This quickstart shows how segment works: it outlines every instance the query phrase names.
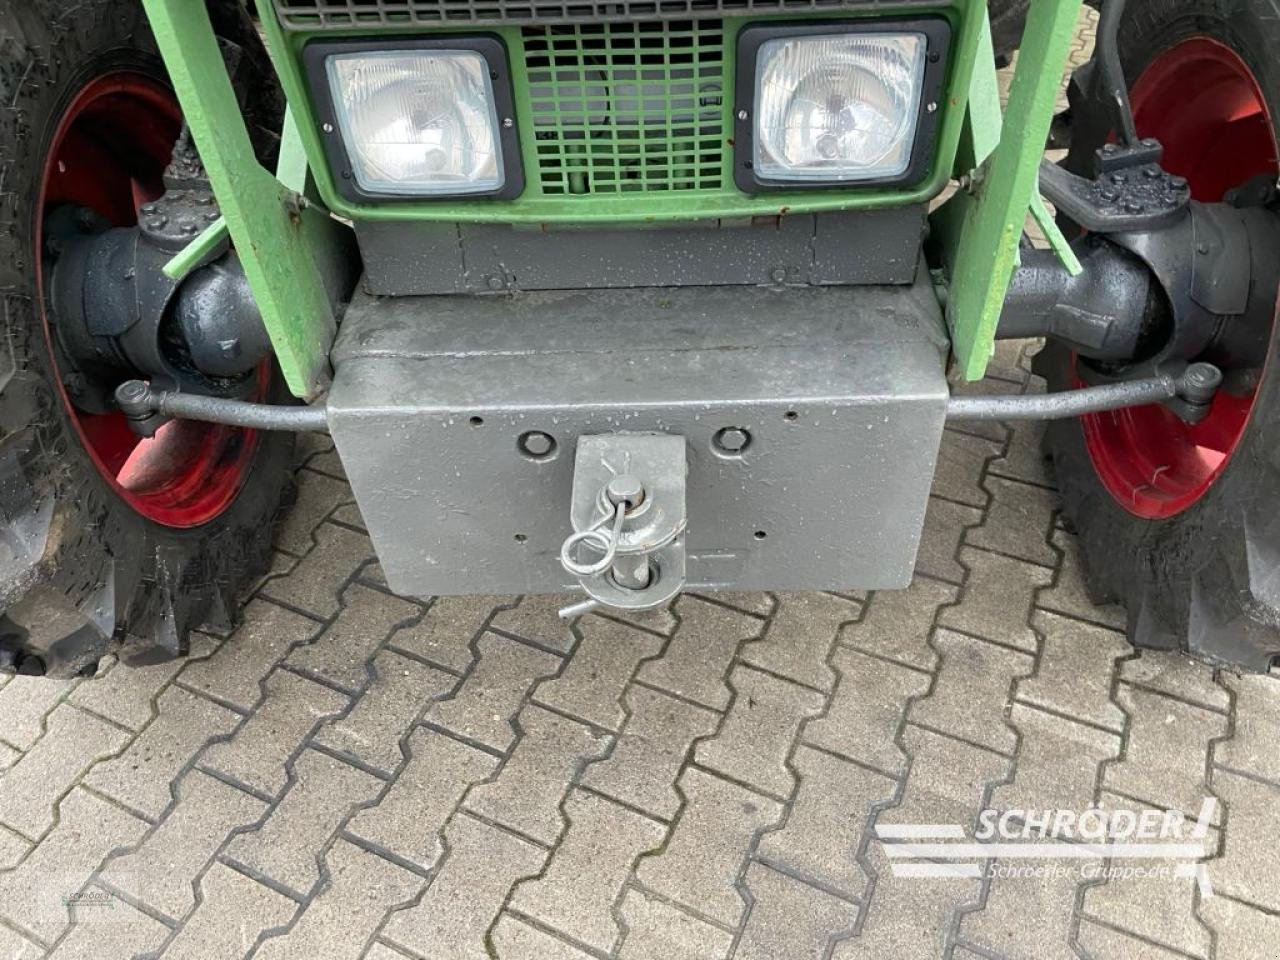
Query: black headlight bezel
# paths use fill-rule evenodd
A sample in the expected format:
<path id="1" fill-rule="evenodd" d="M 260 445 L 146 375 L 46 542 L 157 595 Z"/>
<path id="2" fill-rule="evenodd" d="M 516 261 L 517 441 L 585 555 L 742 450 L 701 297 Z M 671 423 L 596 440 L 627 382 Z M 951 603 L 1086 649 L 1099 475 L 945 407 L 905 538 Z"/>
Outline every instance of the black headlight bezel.
<path id="1" fill-rule="evenodd" d="M 837 20 L 748 24 L 738 33 L 735 69 L 734 142 L 734 180 L 739 189 L 748 194 L 783 191 L 855 190 L 891 186 L 909 187 L 919 184 L 929 175 L 941 122 L 952 32 L 950 23 L 942 17 L 929 18 Z M 860 180 L 798 180 L 766 179 L 757 175 L 754 168 L 755 89 L 760 47 L 767 41 L 795 37 L 843 36 L 854 34 L 893 34 L 918 32 L 926 38 L 925 60 L 915 138 L 908 166 L 901 175 Z"/>
<path id="2" fill-rule="evenodd" d="M 321 127 L 321 138 L 337 191 L 347 201 L 364 204 L 411 201 L 423 203 L 513 199 L 523 194 L 525 183 L 514 104 L 512 77 L 506 44 L 495 34 L 450 35 L 387 39 L 355 38 L 310 42 L 303 48 L 302 58 L 316 118 Z M 495 191 L 433 194 L 369 192 L 361 188 L 356 179 L 345 141 L 340 128 L 326 66 L 328 59 L 336 54 L 369 53 L 392 51 L 427 52 L 443 50 L 459 50 L 481 54 L 488 67 L 498 121 L 498 139 L 502 153 L 503 185 Z"/>

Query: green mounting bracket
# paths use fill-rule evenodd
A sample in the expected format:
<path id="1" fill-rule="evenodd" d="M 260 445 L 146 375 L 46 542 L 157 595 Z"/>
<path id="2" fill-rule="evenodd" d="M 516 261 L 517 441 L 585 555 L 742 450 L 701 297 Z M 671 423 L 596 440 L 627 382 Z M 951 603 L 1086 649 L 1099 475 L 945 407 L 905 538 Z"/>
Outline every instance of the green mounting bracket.
<path id="1" fill-rule="evenodd" d="M 1082 3 L 1078 0 L 1039 0 L 1031 5 L 997 147 L 969 192 L 959 192 L 947 206 L 959 201 L 949 213 L 953 228 L 940 236 L 952 267 L 947 313 L 959 375 L 968 380 L 982 379 L 992 354 L 996 326 L 1017 258 L 1018 245 L 1028 214 L 1038 197 L 1038 170 L 1048 136 L 1058 91 Z M 969 106 L 971 157 L 977 160 L 988 141 L 990 95 L 980 87 L 982 101 Z M 975 76 L 984 70 L 979 64 Z"/>
<path id="2" fill-rule="evenodd" d="M 305 225 L 307 200 L 259 164 L 203 0 L 142 0 L 145 9 L 181 105 L 272 342 L 281 370 L 293 394 L 311 400 L 327 389 L 331 375 L 328 356 L 336 331 L 334 311 L 313 246 L 317 235 Z M 167 266 L 166 272 L 191 266 L 196 244 L 206 241 L 215 224 Z"/>
<path id="3" fill-rule="evenodd" d="M 1030 212 L 1038 227 L 1068 273 L 1072 276 L 1079 276 L 1083 271 L 1083 267 L 1067 239 L 1059 227 L 1054 216 L 1037 188 L 1031 199 Z"/>
<path id="4" fill-rule="evenodd" d="M 981 167 L 996 149 L 1000 141 L 1002 122 L 1002 114 L 991 27 L 989 16 L 983 18 L 977 44 L 976 58 L 970 78 L 965 118 L 955 168 L 956 173 L 966 173 Z"/>
<path id="5" fill-rule="evenodd" d="M 222 245 L 229 235 L 229 231 L 225 217 L 220 217 L 207 227 L 171 259 L 163 269 L 164 275 L 172 280 L 178 281 L 184 278 Z"/>

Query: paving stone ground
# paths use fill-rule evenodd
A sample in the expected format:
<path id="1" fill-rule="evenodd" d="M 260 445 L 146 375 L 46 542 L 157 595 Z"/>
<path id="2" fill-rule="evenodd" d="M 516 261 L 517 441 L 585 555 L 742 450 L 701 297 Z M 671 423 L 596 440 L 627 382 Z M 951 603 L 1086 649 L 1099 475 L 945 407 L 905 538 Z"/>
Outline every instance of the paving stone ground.
<path id="1" fill-rule="evenodd" d="M 298 462 L 301 499 L 284 532 L 274 567 L 230 637 L 199 636 L 190 661 L 133 669 L 117 664 L 97 678 L 72 682 L 0 679 L 0 960 L 167 958 L 502 960 L 905 958 L 1277 958 L 1280 941 L 1280 676 L 1239 676 L 1126 644 L 1120 612 L 1085 600 L 1073 538 L 1062 526 L 1034 427 L 948 432 L 914 586 L 898 593 L 682 596 L 666 610 L 628 621 L 591 615 L 569 629 L 554 618 L 559 598 L 480 597 L 417 602 L 388 594 L 331 446 L 308 439 Z M 923 824 L 957 824 L 972 834 L 982 809 L 1091 808 L 1196 812 L 1214 798 L 1200 876 L 1100 876 L 1096 868 L 1142 864 L 1089 856 L 1038 877 L 897 875 L 878 832 Z M 994 366 L 1006 389 L 1032 388 L 1025 345 L 1003 344 Z"/>

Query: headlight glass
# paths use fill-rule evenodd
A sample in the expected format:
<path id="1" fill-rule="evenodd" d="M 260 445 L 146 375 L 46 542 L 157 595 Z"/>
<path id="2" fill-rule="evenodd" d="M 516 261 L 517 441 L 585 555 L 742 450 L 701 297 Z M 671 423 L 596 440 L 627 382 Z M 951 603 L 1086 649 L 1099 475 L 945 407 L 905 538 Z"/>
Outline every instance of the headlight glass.
<path id="1" fill-rule="evenodd" d="M 468 50 L 434 50 L 426 51 L 373 51 L 329 56 L 326 66 L 336 115 L 357 185 L 364 193 L 391 195 L 452 195 L 494 193 L 504 185 L 504 171 L 495 98 L 488 65 L 480 53 Z"/>
<path id="2" fill-rule="evenodd" d="M 909 168 L 918 122 L 927 43 L 923 33 L 859 34 L 783 37 L 763 42 L 757 58 L 753 163 L 756 176 L 764 180 L 836 182 L 894 178 Z"/>

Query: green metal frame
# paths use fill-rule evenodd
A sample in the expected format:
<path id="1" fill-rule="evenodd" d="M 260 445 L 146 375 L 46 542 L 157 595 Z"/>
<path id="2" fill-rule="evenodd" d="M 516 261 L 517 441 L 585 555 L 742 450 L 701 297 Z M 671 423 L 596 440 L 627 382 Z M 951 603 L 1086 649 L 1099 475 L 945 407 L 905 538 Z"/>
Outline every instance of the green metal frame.
<path id="1" fill-rule="evenodd" d="M 527 174 L 526 192 L 515 200 L 404 201 L 356 204 L 338 195 L 325 157 L 320 126 L 313 113 L 308 86 L 301 67 L 301 50 L 310 39 L 366 36 L 386 38 L 386 31 L 363 30 L 286 33 L 265 3 L 262 28 L 287 97 L 293 107 L 320 197 L 334 213 L 351 220 L 432 220 L 456 222 L 619 224 L 743 217 L 893 206 L 926 202 L 939 193 L 949 180 L 963 125 L 967 86 L 986 16 L 981 0 L 964 4 L 939 0 L 936 8 L 902 7 L 887 3 L 871 11 L 762 17 L 772 23 L 795 19 L 910 16 L 942 15 L 953 25 L 952 52 L 933 167 L 925 180 L 912 188 L 853 188 L 846 190 L 816 190 L 750 195 L 737 190 L 732 177 L 732 150 L 727 150 L 720 191 L 669 191 L 580 196 L 543 196 L 531 171 L 536 169 L 533 143 L 522 141 L 521 148 Z M 457 32 L 499 35 L 510 53 L 517 121 L 532 114 L 528 77 L 517 53 L 522 49 L 519 27 L 406 27 L 404 34 Z M 736 55 L 736 35 L 749 20 L 729 17 L 724 19 L 724 55 L 730 79 Z M 732 131 L 732 97 L 726 89 L 723 106 L 723 130 Z"/>
<path id="2" fill-rule="evenodd" d="M 1017 259 L 1019 241 L 1038 195 L 1038 171 L 1051 125 L 1056 100 L 1082 0 L 1037 0 L 1031 6 L 997 146 L 986 160 L 974 155 L 980 165 L 971 174 L 971 191 L 959 193 L 944 219 L 949 221 L 950 229 L 944 229 L 942 241 L 952 272 L 946 308 L 958 373 L 967 381 L 983 378 L 993 351 L 996 327 Z M 1060 257 L 1066 244 L 1054 228 L 1049 232 Z M 980 143 L 990 140 L 987 131 L 974 130 L 969 138 Z M 978 116 L 989 118 L 989 102 L 980 106 Z M 1039 220 L 1052 224 L 1041 204 Z M 973 107 L 967 113 L 971 128 L 976 120 Z"/>
<path id="3" fill-rule="evenodd" d="M 333 310 L 312 246 L 315 237 L 305 226 L 307 202 L 258 162 L 203 0 L 142 0 L 188 124 L 213 187 L 289 388 L 296 396 L 313 399 L 327 387 L 330 377 L 328 354 L 337 328 Z M 179 274 L 193 263 L 211 237 L 209 230 L 169 268 Z M 287 146 L 284 155 L 296 158 L 299 152 Z"/>

